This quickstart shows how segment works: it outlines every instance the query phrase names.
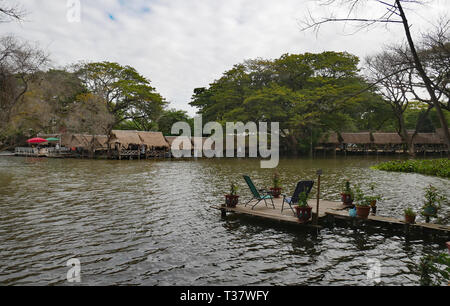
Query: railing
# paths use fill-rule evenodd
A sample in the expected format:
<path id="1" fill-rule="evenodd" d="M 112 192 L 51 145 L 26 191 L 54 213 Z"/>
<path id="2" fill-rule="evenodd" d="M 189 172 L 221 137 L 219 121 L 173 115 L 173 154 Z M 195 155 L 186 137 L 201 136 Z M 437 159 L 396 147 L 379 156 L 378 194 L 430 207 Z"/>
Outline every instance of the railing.
<path id="1" fill-rule="evenodd" d="M 18 155 L 36 156 L 39 154 L 39 150 L 37 148 L 25 147 L 16 147 L 15 150 L 15 154 Z"/>

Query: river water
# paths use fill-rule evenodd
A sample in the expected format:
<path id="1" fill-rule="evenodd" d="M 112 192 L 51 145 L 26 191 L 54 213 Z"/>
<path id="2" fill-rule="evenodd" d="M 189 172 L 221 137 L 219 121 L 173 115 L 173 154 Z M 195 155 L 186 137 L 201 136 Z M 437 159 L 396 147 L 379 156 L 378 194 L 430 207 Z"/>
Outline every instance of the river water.
<path id="1" fill-rule="evenodd" d="M 0 285 L 67 285 L 67 260 L 77 257 L 81 264 L 81 285 L 366 285 L 374 284 L 367 278 L 368 260 L 380 260 L 381 285 L 418 285 L 420 276 L 416 266 L 423 256 L 445 251 L 445 243 L 435 240 L 407 239 L 400 233 L 378 230 L 353 229 L 344 227 L 325 228 L 318 235 L 298 229 L 234 216 L 223 218 L 210 205 L 222 203 L 231 181 L 236 181 L 240 187 L 241 202 L 250 196 L 241 174 L 249 174 L 258 187 L 270 187 L 272 169 L 260 169 L 260 161 L 253 159 L 210 159 L 188 160 L 125 161 L 0 157 Z M 339 157 L 324 159 L 282 159 L 277 169 L 286 191 L 292 191 L 297 180 L 314 179 L 317 168 L 323 169 L 321 190 L 323 199 L 339 200 L 339 193 L 346 179 L 360 182 L 364 190 L 372 182 L 376 183 L 375 190 L 383 195 L 377 214 L 402 218 L 404 208 L 410 205 L 418 210 L 422 206 L 425 185 L 432 184 L 449 199 L 450 195 L 450 180 L 417 174 L 391 173 L 373 170 L 368 167 L 393 157 Z M 448 208 L 443 208 L 443 213 L 448 214 Z"/>

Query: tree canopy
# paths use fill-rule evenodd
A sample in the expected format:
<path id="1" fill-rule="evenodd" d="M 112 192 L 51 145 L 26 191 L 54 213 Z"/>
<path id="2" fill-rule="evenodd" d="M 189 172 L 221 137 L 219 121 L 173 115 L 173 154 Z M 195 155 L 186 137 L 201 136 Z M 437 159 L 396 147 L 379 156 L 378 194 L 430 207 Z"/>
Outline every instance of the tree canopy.
<path id="1" fill-rule="evenodd" d="M 196 88 L 190 105 L 197 107 L 203 116 L 203 120 L 224 122 L 229 121 L 254 121 L 279 122 L 284 144 L 288 150 L 294 154 L 311 149 L 311 144 L 316 143 L 322 132 L 379 128 L 377 123 L 390 116 L 385 105 L 381 104 L 381 97 L 370 91 L 363 90 L 369 86 L 360 75 L 358 67 L 359 59 L 355 56 L 345 52 L 325 52 L 317 54 L 310 53 L 300 54 L 285 54 L 274 60 L 259 59 L 246 61 L 225 72 L 221 78 L 210 84 L 209 88 Z"/>

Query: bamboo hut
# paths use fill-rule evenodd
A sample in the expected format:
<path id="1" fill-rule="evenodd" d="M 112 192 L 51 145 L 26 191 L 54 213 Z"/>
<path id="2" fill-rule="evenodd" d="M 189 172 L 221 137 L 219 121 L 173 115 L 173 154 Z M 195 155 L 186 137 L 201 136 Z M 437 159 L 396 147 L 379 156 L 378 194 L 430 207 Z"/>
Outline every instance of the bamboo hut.
<path id="1" fill-rule="evenodd" d="M 193 148 L 193 144 L 191 138 L 187 136 L 165 136 L 170 148 L 171 155 L 175 157 L 191 157 L 192 152 Z M 176 141 L 174 145 L 174 142 L 177 138 L 177 143 Z"/>
<path id="2" fill-rule="evenodd" d="M 141 153 L 144 153 L 146 158 L 151 157 L 165 157 L 169 150 L 169 144 L 166 140 L 161 132 L 149 132 L 139 131 L 137 133 L 142 142 Z"/>
<path id="3" fill-rule="evenodd" d="M 109 142 L 108 143 L 111 148 L 113 148 L 113 156 L 118 158 L 119 160 L 123 157 L 132 158 L 133 156 L 140 158 L 141 151 L 141 147 L 143 143 L 137 132 L 138 131 L 120 130 L 112 130 L 110 136 Z"/>
<path id="4" fill-rule="evenodd" d="M 363 132 L 361 133 L 342 133 L 340 138 L 337 133 L 326 134 L 319 141 L 319 145 L 314 149 L 319 150 L 325 150 L 333 147 L 338 151 L 340 146 L 345 152 L 368 152 L 372 151 L 379 152 L 396 152 L 398 153 L 407 151 L 405 143 L 398 133 L 375 133 Z M 420 152 L 424 153 L 429 152 L 445 152 L 446 148 L 443 139 L 439 133 L 417 133 L 414 137 L 413 141 L 415 152 Z M 408 131 L 408 136 L 412 137 L 414 133 L 413 131 Z"/>

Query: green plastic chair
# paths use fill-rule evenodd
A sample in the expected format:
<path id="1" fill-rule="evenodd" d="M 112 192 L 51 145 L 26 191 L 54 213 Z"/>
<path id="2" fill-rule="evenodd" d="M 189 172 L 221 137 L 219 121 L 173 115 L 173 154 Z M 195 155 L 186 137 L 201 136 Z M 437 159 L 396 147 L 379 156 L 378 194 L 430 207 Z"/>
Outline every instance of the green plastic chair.
<path id="1" fill-rule="evenodd" d="M 245 175 L 243 177 L 251 191 L 253 196 L 245 205 L 246 206 L 253 200 L 257 199 L 257 203 L 252 206 L 252 210 L 259 202 L 264 201 L 267 207 L 267 202 L 266 200 L 270 199 L 273 207 L 275 210 L 275 207 L 273 201 L 273 196 L 269 194 L 263 189 L 258 190 L 253 183 L 249 176 Z M 260 194 L 262 193 L 267 193 L 265 194 Z"/>

